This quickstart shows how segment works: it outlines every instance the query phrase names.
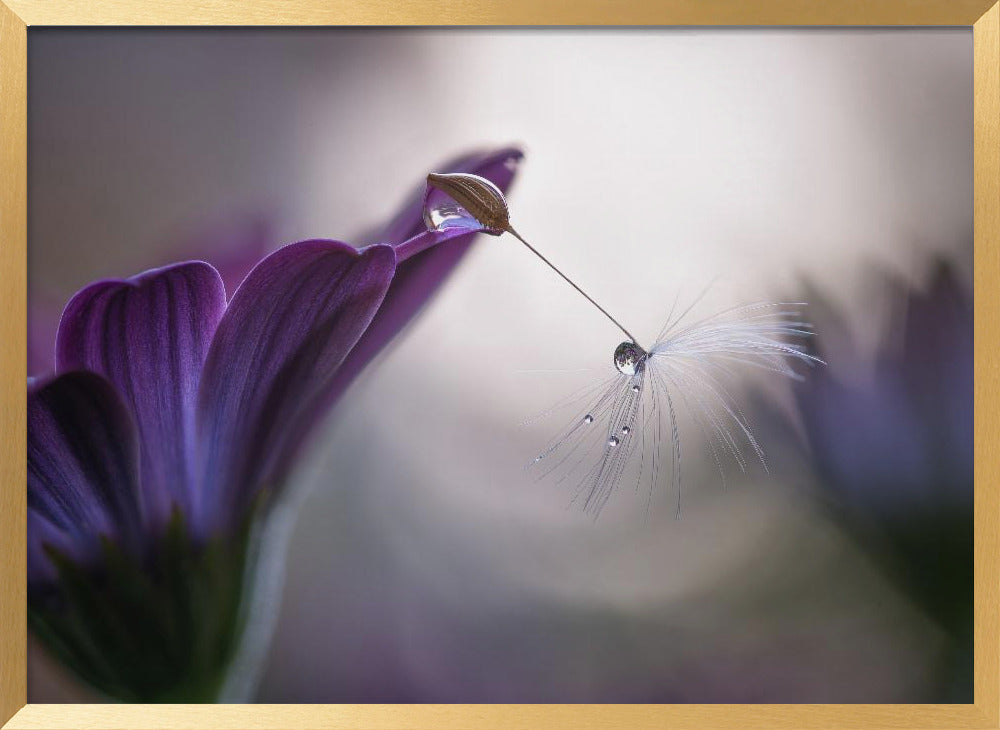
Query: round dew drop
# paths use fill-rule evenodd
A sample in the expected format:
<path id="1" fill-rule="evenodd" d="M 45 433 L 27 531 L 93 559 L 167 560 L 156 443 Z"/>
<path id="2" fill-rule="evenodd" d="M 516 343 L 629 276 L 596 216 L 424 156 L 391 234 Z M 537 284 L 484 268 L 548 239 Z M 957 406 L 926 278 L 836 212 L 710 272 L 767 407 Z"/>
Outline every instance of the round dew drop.
<path id="1" fill-rule="evenodd" d="M 614 352 L 613 361 L 616 368 L 622 373 L 629 376 L 633 376 L 639 373 L 643 370 L 647 356 L 646 352 L 634 342 L 626 341 L 618 345 Z M 637 392 L 637 386 L 633 386 L 633 390 Z"/>

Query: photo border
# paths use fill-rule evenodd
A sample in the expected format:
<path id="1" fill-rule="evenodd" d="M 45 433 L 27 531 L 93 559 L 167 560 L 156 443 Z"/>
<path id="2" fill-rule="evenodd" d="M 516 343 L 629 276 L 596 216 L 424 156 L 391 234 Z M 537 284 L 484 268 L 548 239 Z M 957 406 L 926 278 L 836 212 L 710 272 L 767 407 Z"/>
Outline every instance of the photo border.
<path id="1" fill-rule="evenodd" d="M 0 722 L 4 728 L 417 728 L 698 728 L 710 726 L 753 728 L 1000 728 L 1000 418 L 993 397 L 1000 389 L 1000 197 L 1000 3 L 989 0 L 773 0 L 742 3 L 729 0 L 577 0 L 544 6 L 539 0 L 398 0 L 368 4 L 322 0 L 100 0 L 0 0 L 0 405 L 0 685 Z M 332 25 L 595 26 L 964 26 L 973 28 L 974 57 L 975 517 L 975 607 L 974 704 L 524 705 L 185 705 L 27 704 L 26 540 L 27 31 L 30 26 L 328 26 Z"/>

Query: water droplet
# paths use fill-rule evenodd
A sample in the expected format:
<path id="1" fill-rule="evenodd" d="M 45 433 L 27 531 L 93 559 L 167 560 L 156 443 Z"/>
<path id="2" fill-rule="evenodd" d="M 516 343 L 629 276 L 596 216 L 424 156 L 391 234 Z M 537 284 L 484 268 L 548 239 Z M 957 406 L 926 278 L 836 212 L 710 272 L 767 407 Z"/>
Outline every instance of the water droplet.
<path id="1" fill-rule="evenodd" d="M 621 430 L 623 434 L 629 434 L 631 430 L 629 426 L 623 426 Z"/>
<path id="2" fill-rule="evenodd" d="M 632 385 L 631 389 L 633 393 L 639 393 L 641 387 L 637 384 L 633 384 L 635 385 Z"/>
<path id="3" fill-rule="evenodd" d="M 610 447 L 616 447 L 620 442 L 618 438 L 616 437 L 611 437 L 608 441 L 609 448 Z"/>
<path id="4" fill-rule="evenodd" d="M 465 229 L 471 232 L 478 231 L 499 235 L 509 227 L 509 215 L 505 199 L 501 191 L 489 180 L 475 175 L 458 173 L 448 174 L 432 174 L 428 175 L 424 201 L 423 219 L 429 230 Z"/>
<path id="5" fill-rule="evenodd" d="M 620 343 L 614 352 L 613 359 L 616 368 L 622 373 L 631 376 L 633 376 L 642 371 L 647 357 L 647 353 L 635 343 L 630 341 Z"/>
<path id="6" fill-rule="evenodd" d="M 592 423 L 594 419 L 592 415 L 588 414 L 584 417 L 583 421 L 588 424 Z"/>
<path id="7" fill-rule="evenodd" d="M 438 231 L 455 228 L 464 228 L 475 229 L 479 228 L 478 222 L 463 208 L 453 201 L 445 199 L 428 206 L 424 211 L 424 221 L 428 230 L 434 230 Z"/>

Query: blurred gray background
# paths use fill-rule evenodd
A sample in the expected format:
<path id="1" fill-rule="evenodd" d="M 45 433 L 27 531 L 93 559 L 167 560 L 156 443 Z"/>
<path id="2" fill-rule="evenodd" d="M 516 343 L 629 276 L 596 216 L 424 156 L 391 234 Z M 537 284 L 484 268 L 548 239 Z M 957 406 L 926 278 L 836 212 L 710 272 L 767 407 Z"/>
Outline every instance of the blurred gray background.
<path id="1" fill-rule="evenodd" d="M 893 328 L 893 283 L 920 291 L 936 258 L 969 278 L 972 234 L 972 36 L 968 29 L 880 30 L 533 29 L 224 31 L 42 30 L 29 35 L 29 288 L 33 314 L 62 303 L 91 279 L 131 274 L 172 259 L 178 242 L 232 222 L 266 220 L 275 246 L 307 237 L 350 238 L 387 217 L 436 164 L 468 149 L 519 143 L 527 155 L 508 199 L 516 228 L 641 337 L 657 333 L 677 294 L 689 301 L 712 282 L 699 313 L 745 301 L 818 295 L 843 325 L 850 369 L 828 351 L 832 371 L 861 381 Z M 760 438 L 768 452 L 799 454 L 789 468 L 732 477 L 725 491 L 695 432 L 686 433 L 685 510 L 677 521 L 669 499 L 644 522 L 643 503 L 625 489 L 596 523 L 567 504 L 567 490 L 535 479 L 522 468 L 562 423 L 518 425 L 602 374 L 620 337 L 609 323 L 510 238 L 482 240 L 424 313 L 360 379 L 331 415 L 324 435 L 297 477 L 300 511 L 291 540 L 280 615 L 257 700 L 269 702 L 466 701 L 730 701 L 901 702 L 939 700 L 952 683 L 948 632 L 881 570 L 879 561 L 826 509 L 787 387 L 771 384 L 746 396 L 789 415 L 790 429 Z M 29 664 L 30 702 L 88 699 L 35 651 Z"/>

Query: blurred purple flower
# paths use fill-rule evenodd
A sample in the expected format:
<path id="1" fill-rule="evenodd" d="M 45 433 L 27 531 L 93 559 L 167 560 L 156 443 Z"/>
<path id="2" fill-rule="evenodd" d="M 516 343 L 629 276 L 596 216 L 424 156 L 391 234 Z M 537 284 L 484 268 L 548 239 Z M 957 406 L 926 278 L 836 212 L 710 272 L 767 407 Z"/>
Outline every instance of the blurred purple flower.
<path id="1" fill-rule="evenodd" d="M 813 459 L 827 490 L 832 511 L 896 582 L 955 640 L 960 668 L 947 681 L 947 701 L 968 701 L 955 698 L 971 693 L 971 649 L 973 578 L 973 317 L 972 294 L 951 265 L 937 263 L 925 290 L 901 293 L 905 318 L 893 329 L 903 335 L 898 347 L 883 343 L 870 376 L 858 376 L 864 369 L 851 359 L 849 345 L 824 354 L 832 364 L 795 388 Z M 835 315 L 821 316 L 814 307 L 814 319 L 830 341 L 846 329 Z M 853 378 L 843 378 L 844 366 L 855 371 Z"/>
<path id="2" fill-rule="evenodd" d="M 903 333 L 900 348 L 885 346 L 877 355 L 871 377 L 857 385 L 837 377 L 838 367 L 822 370 L 796 390 L 817 464 L 846 501 L 868 509 L 898 511 L 902 501 L 911 506 L 939 506 L 943 503 L 971 505 L 973 457 L 973 356 L 972 337 L 973 313 L 971 297 L 950 268 L 941 263 L 936 270 L 926 292 L 909 292 L 905 300 L 905 320 L 896 327 Z M 838 322 L 830 321 L 830 329 L 838 328 Z"/>
<path id="3" fill-rule="evenodd" d="M 467 251 L 477 227 L 425 231 L 419 203 L 410 205 L 361 250 L 340 241 L 310 240 L 285 246 L 258 262 L 228 300 L 220 271 L 200 260 L 174 264 L 124 280 L 101 280 L 76 293 L 63 312 L 56 340 L 56 376 L 28 384 L 28 570 L 30 611 L 36 631 L 67 664 L 105 693 L 129 699 L 181 700 L 213 697 L 239 633 L 241 577 L 253 545 L 248 543 L 249 529 L 283 487 L 296 460 L 320 420 L 355 377 L 422 306 Z M 452 162 L 445 169 L 476 173 L 507 189 L 521 152 L 505 149 Z"/>

